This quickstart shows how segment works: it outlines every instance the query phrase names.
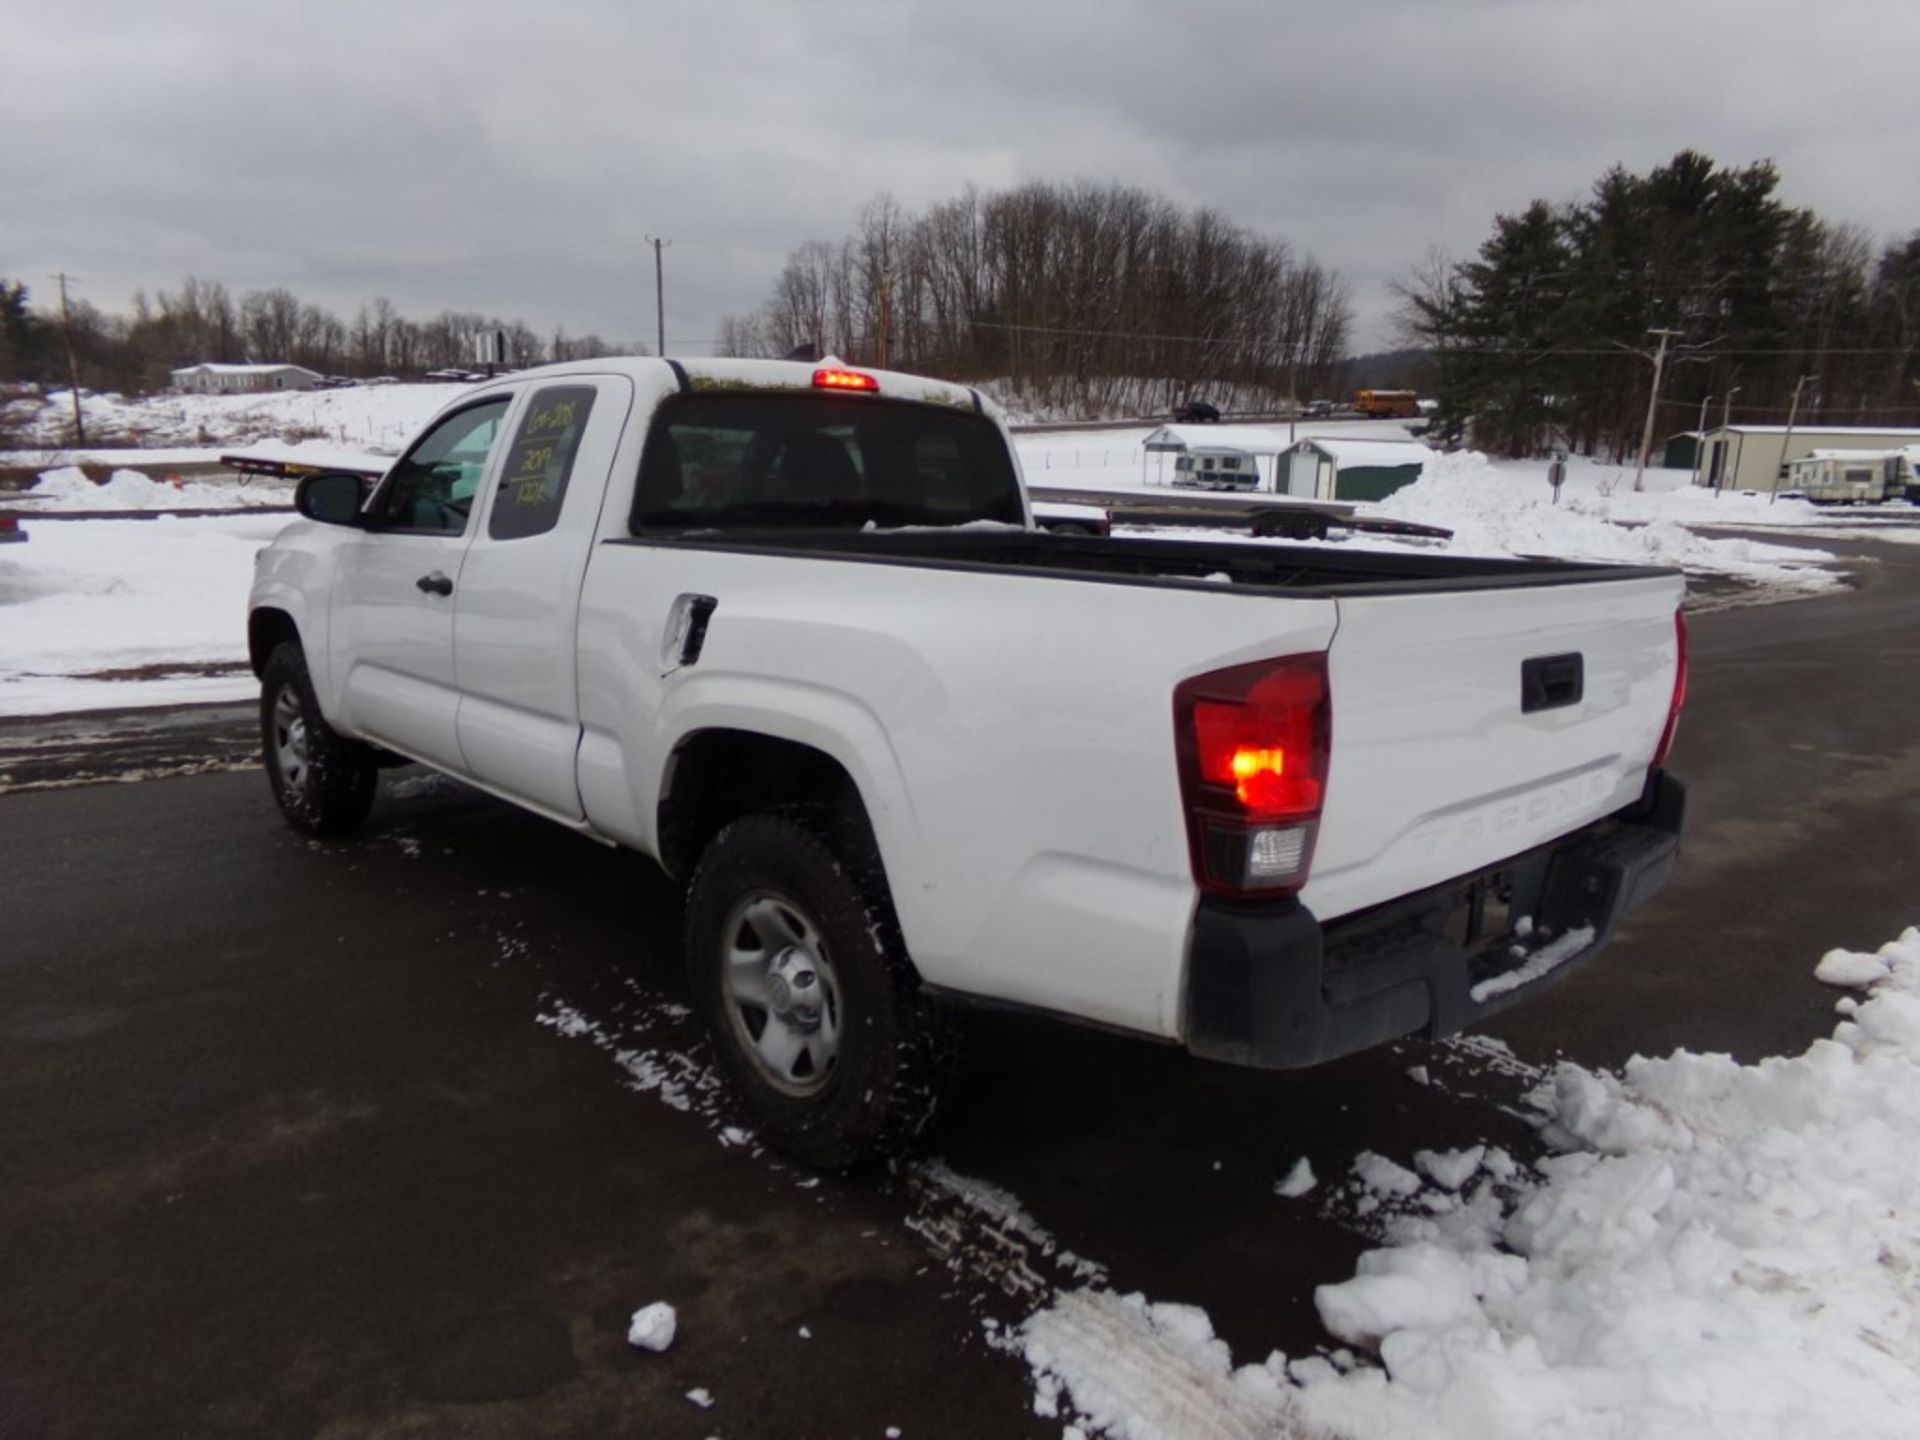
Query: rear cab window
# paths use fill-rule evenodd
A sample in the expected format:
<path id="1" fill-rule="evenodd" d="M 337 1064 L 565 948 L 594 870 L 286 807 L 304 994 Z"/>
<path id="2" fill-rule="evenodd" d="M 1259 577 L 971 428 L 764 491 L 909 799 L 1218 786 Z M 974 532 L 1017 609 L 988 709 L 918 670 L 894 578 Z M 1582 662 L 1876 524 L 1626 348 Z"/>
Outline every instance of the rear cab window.
<path id="1" fill-rule="evenodd" d="M 1024 525 L 1021 493 L 1004 437 L 987 418 L 952 407 L 863 397 L 724 393 L 675 396 L 663 404 L 648 435 L 631 519 L 633 531 L 679 530 L 955 526 L 984 521 Z"/>
<path id="2" fill-rule="evenodd" d="M 558 521 L 571 472 L 598 391 L 590 384 L 546 386 L 532 393 L 512 443 L 506 450 L 488 520 L 488 537 L 494 540 L 522 539 L 551 531 Z"/>

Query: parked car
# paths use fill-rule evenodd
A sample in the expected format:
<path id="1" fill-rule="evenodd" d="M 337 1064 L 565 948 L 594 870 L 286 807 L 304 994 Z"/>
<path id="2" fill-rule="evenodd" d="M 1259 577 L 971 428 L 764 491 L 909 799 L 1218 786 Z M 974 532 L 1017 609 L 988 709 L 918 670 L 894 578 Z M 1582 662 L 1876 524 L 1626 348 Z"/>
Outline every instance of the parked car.
<path id="1" fill-rule="evenodd" d="M 366 819 L 383 765 L 420 760 L 595 840 L 633 847 L 684 883 L 690 989 L 759 1134 L 807 1163 L 840 1167 L 903 1146 L 928 1122 L 952 1073 L 951 1010 L 1007 1005 L 1175 1043 L 1212 1060 L 1272 1068 L 1307 1066 L 1413 1034 L 1446 1036 L 1544 988 L 1590 957 L 1665 880 L 1676 858 L 1684 792 L 1663 770 L 1686 685 L 1681 575 L 1664 569 L 1240 542 L 1051 535 L 1036 528 L 1003 415 L 976 390 L 905 375 L 765 360 L 591 360 L 525 372 L 455 397 L 379 480 L 336 471 L 300 483 L 297 520 L 259 554 L 247 619 L 268 782 L 287 821 L 305 833 L 342 837 Z"/>
<path id="2" fill-rule="evenodd" d="M 18 517 L 10 514 L 0 513 L 0 543 L 24 543 L 28 538 L 28 533 L 20 526 Z"/>
<path id="3" fill-rule="evenodd" d="M 1173 420 L 1178 423 L 1218 423 L 1221 419 L 1221 411 L 1215 406 L 1205 401 L 1191 400 L 1176 407 L 1173 412 Z"/>

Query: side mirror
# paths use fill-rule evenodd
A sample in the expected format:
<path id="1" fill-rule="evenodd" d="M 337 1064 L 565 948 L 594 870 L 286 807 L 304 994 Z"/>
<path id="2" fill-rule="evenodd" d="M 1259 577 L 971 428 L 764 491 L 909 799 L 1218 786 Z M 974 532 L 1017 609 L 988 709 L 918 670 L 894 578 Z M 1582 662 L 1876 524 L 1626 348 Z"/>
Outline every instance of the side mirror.
<path id="1" fill-rule="evenodd" d="M 317 473 L 301 480 L 295 492 L 294 505 L 299 514 L 308 519 L 323 523 L 358 527 L 362 524 L 362 509 L 371 483 L 368 477 L 342 471 Z"/>

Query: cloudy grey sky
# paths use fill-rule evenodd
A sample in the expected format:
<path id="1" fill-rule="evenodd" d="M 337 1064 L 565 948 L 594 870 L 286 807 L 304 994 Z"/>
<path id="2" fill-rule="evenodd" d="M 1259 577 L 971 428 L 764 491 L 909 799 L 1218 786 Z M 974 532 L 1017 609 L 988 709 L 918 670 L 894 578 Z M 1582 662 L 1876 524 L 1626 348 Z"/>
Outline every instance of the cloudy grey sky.
<path id="1" fill-rule="evenodd" d="M 1436 245 L 1468 253 L 1500 210 L 1577 195 L 1611 162 L 1643 169 L 1690 145 L 1727 164 L 1771 157 L 1783 168 L 1785 197 L 1888 238 L 1920 226 L 1920 5 L 1911 0 L 1320 0 L 969 0 L 702 0 L 461 0 L 0 2 L 0 273 L 51 297 L 50 272 L 78 273 L 84 295 L 107 310 L 196 273 L 245 289 L 280 284 L 344 314 L 378 293 L 417 319 L 451 306 L 626 340 L 654 335 L 650 233 L 666 234 L 668 348 L 704 351 L 721 316 L 757 307 L 791 246 L 847 232 L 861 203 L 884 188 L 913 209 L 974 182 L 991 189 L 1035 179 L 1115 179 L 1217 207 L 1248 228 L 1285 239 L 1349 277 L 1364 349 L 1390 341 L 1388 281 Z"/>

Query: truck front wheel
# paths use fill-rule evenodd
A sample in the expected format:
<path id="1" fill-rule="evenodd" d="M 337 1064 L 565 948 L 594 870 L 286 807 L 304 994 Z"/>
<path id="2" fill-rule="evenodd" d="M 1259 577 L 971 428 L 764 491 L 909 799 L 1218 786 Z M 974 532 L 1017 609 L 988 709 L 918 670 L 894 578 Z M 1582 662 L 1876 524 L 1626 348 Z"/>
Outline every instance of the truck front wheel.
<path id="1" fill-rule="evenodd" d="M 692 987 L 732 1078 L 768 1142 L 796 1159 L 821 1168 L 844 1168 L 900 1150 L 930 1122 L 952 1066 L 951 1042 L 934 1003 L 919 990 L 876 868 L 846 854 L 855 842 L 828 839 L 838 829 L 808 810 L 753 815 L 726 826 L 708 846 L 690 885 L 687 925 Z"/>
<path id="2" fill-rule="evenodd" d="M 291 641 L 280 644 L 271 654 L 262 674 L 261 721 L 263 758 L 274 797 L 284 817 L 299 831 L 334 839 L 350 834 L 364 822 L 374 801 L 377 785 L 377 758 L 370 748 L 334 733 L 319 709 L 301 646 Z"/>

